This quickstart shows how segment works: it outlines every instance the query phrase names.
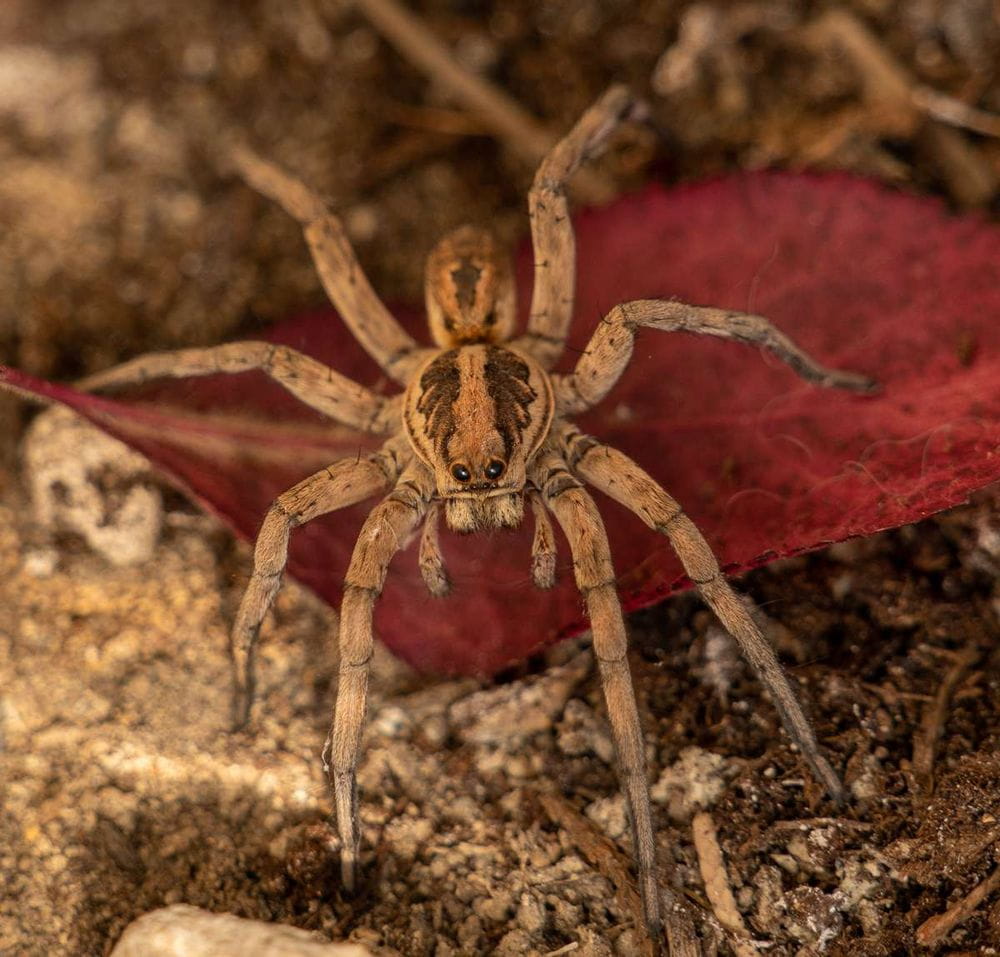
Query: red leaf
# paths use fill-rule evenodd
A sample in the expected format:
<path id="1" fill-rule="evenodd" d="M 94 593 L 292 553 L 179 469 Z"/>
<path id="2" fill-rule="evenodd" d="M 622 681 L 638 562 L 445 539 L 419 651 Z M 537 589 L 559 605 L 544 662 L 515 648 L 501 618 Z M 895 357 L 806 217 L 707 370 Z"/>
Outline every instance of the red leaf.
<path id="1" fill-rule="evenodd" d="M 765 314 L 826 365 L 869 373 L 884 386 L 879 396 L 861 397 L 809 387 L 776 361 L 734 343 L 643 331 L 629 372 L 601 407 L 581 421 L 585 429 L 632 455 L 683 503 L 731 572 L 837 541 L 908 523 L 965 500 L 970 492 L 1000 478 L 1000 231 L 974 218 L 953 218 L 934 200 L 914 198 L 848 177 L 758 173 L 667 191 L 655 187 L 578 218 L 579 263 L 578 312 L 565 365 L 583 348 L 599 317 L 620 300 L 665 296 Z M 6 370 L 7 383 L 62 401 L 140 450 L 244 537 L 252 537 L 272 497 L 311 471 L 372 444 L 306 410 L 258 375 L 170 383 L 156 388 L 156 403 L 137 405 L 86 396 Z M 431 599 L 418 573 L 414 544 L 394 561 L 376 617 L 377 629 L 390 648 L 421 669 L 452 673 L 493 672 L 552 640 L 586 627 L 564 550 L 558 587 L 541 593 L 530 584 L 530 527 L 462 538 L 443 531 L 443 548 L 456 586 L 449 599 Z M 602 501 L 626 609 L 645 607 L 686 584 L 666 542 L 617 505 Z M 340 583 L 367 504 L 317 521 L 294 533 L 289 570 L 330 602 L 339 602 Z M 335 318 L 325 313 L 283 324 L 268 338 L 298 347 L 367 384 L 379 383 L 378 371 Z M 530 282 L 530 248 L 518 258 L 523 307 Z"/>

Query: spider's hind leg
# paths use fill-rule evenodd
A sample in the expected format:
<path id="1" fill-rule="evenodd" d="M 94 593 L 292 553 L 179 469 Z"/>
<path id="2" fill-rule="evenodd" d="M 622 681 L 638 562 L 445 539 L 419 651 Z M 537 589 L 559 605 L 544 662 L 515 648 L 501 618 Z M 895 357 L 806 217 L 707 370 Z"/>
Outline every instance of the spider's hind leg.
<path id="1" fill-rule="evenodd" d="M 536 461 L 534 481 L 548 507 L 554 514 L 570 545 L 576 581 L 584 599 L 592 631 L 594 651 L 614 740 L 621 785 L 626 797 L 646 921 L 654 940 L 660 935 L 660 892 L 657 879 L 656 852 L 645 760 L 645 746 L 627 658 L 627 641 L 623 616 L 617 594 L 607 534 L 593 499 L 569 473 L 562 457 L 552 452 L 542 452 Z"/>
<path id="2" fill-rule="evenodd" d="M 705 601 L 737 642 L 743 654 L 770 695 L 786 730 L 810 765 L 815 776 L 834 800 L 841 802 L 845 795 L 841 781 L 820 749 L 815 733 L 782 669 L 773 649 L 761 632 L 742 597 L 731 587 L 703 536 L 678 503 L 641 468 L 623 453 L 567 427 L 561 438 L 566 456 L 575 474 L 634 512 L 650 527 L 668 536 L 674 550 Z"/>
<path id="3" fill-rule="evenodd" d="M 233 144 L 229 151 L 229 159 L 236 171 L 249 186 L 281 205 L 302 227 L 320 279 L 328 295 L 355 338 L 389 376 L 399 384 L 405 385 L 427 354 L 399 324 L 374 292 L 354 253 L 340 219 L 327 207 L 326 203 L 302 182 L 242 144 Z"/>
<path id="4" fill-rule="evenodd" d="M 534 256 L 534 282 L 527 329 L 513 344 L 530 353 L 545 369 L 553 368 L 563 351 L 573 312 L 576 276 L 574 235 L 569 213 L 567 187 L 574 173 L 586 161 L 600 154 L 619 125 L 629 119 L 641 115 L 643 106 L 624 85 L 614 85 L 607 90 L 583 115 L 565 137 L 556 144 L 543 160 L 536 173 L 529 196 L 529 208 Z"/>
<path id="5" fill-rule="evenodd" d="M 414 460 L 404 471 L 394 489 L 370 513 L 359 534 L 345 580 L 339 637 L 340 660 L 338 689 L 333 726 L 323 755 L 334 791 L 338 832 L 341 839 L 341 867 L 343 883 L 348 892 L 354 891 L 360 843 L 356 770 L 366 712 L 369 669 L 374 648 L 372 620 L 374 605 L 382 590 L 390 561 L 423 517 L 434 493 L 433 478 L 428 469 Z"/>

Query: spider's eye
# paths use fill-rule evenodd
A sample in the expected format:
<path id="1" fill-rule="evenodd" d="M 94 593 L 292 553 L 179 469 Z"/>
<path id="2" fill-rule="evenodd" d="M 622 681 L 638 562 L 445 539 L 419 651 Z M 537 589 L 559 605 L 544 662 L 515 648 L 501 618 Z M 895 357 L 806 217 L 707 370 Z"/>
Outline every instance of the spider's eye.
<path id="1" fill-rule="evenodd" d="M 504 473 L 505 464 L 497 460 L 490 461 L 485 470 L 486 479 L 494 480 L 500 477 Z"/>
<path id="2" fill-rule="evenodd" d="M 460 464 L 455 464 L 452 469 L 451 472 L 454 478 L 460 482 L 464 483 L 469 481 L 471 477 L 471 474 L 468 468 L 464 465 Z"/>

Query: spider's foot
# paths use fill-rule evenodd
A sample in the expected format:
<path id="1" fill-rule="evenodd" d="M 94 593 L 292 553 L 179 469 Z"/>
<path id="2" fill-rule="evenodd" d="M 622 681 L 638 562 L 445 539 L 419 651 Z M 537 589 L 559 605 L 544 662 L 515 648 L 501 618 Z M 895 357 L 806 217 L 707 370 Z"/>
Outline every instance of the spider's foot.
<path id="1" fill-rule="evenodd" d="M 837 370 L 830 373 L 823 385 L 833 388 L 839 388 L 863 394 L 873 394 L 880 391 L 880 384 L 874 379 L 863 374 Z"/>
<path id="2" fill-rule="evenodd" d="M 447 572 L 442 563 L 436 562 L 434 563 L 421 563 L 420 569 L 425 584 L 432 597 L 445 597 L 450 593 L 452 585 Z"/>
<path id="3" fill-rule="evenodd" d="M 234 692 L 231 704 L 231 733 L 237 733 L 245 730 L 249 723 L 253 701 L 253 689 L 238 686 Z"/>
<path id="4" fill-rule="evenodd" d="M 661 890 L 655 873 L 640 874 L 640 888 L 646 925 L 651 939 L 657 940 L 662 933 L 662 923 L 660 911 L 660 898 Z"/>
<path id="5" fill-rule="evenodd" d="M 556 557 L 554 552 L 547 552 L 535 556 L 532 563 L 532 578 L 536 587 L 543 590 L 551 589 L 554 585 L 556 578 Z"/>
<path id="6" fill-rule="evenodd" d="M 344 892 L 349 895 L 353 895 L 356 891 L 357 885 L 357 857 L 355 849 L 344 846 L 341 851 L 341 870 L 342 884 Z"/>
<path id="7" fill-rule="evenodd" d="M 813 772 L 832 801 L 838 806 L 843 806 L 847 800 L 847 793 L 839 777 L 827 760 L 821 755 L 815 755 L 811 761 Z"/>

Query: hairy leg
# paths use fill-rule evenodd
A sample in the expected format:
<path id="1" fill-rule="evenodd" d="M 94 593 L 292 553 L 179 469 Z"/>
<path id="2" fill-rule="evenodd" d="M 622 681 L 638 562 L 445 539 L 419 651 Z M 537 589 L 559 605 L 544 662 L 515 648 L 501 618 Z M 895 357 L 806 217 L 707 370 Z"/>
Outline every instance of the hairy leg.
<path id="1" fill-rule="evenodd" d="M 549 589 L 555 584 L 557 551 L 552 526 L 541 495 L 536 491 L 529 491 L 527 494 L 535 525 L 532 546 L 532 576 L 535 586 L 541 589 Z"/>
<path id="2" fill-rule="evenodd" d="M 255 542 L 253 571 L 233 624 L 231 643 L 236 683 L 233 711 L 234 726 L 241 727 L 248 721 L 253 701 L 255 681 L 254 668 L 256 645 L 261 623 L 277 592 L 287 560 L 289 536 L 292 529 L 328 512 L 349 506 L 380 493 L 392 486 L 400 472 L 399 456 L 402 448 L 398 440 L 391 440 L 379 452 L 361 459 L 344 459 L 312 475 L 278 497 L 268 511 Z"/>
<path id="3" fill-rule="evenodd" d="M 575 287 L 575 242 L 566 193 L 569 180 L 582 163 L 598 154 L 618 125 L 637 111 L 637 102 L 625 86 L 615 85 L 608 89 L 545 158 L 537 171 L 529 197 L 529 206 L 534 254 L 534 286 L 527 330 L 513 344 L 527 351 L 545 368 L 551 368 L 562 354 L 573 311 Z"/>
<path id="4" fill-rule="evenodd" d="M 324 751 L 324 759 L 334 790 L 338 830 L 341 840 L 341 864 L 343 883 L 349 892 L 354 890 L 360 841 L 356 779 L 356 770 L 366 710 L 369 667 L 373 651 L 373 632 L 372 621 L 374 604 L 382 590 L 390 561 L 423 517 L 434 490 L 432 475 L 425 466 L 413 461 L 403 473 L 393 491 L 375 507 L 366 520 L 359 535 L 345 581 L 339 637 L 340 657 L 339 681 L 333 726 Z"/>
<path id="5" fill-rule="evenodd" d="M 802 350 L 788 337 L 763 317 L 720 309 L 694 306 L 667 300 L 637 300 L 615 306 L 602 320 L 571 375 L 553 376 L 557 411 L 565 416 L 583 412 L 602 400 L 619 379 L 631 357 L 638 329 L 645 327 L 670 332 L 679 331 L 713 336 L 757 345 L 770 351 L 806 380 L 828 387 L 842 388 L 858 392 L 870 392 L 877 386 L 871 378 L 851 372 L 827 369 Z"/>
<path id="6" fill-rule="evenodd" d="M 440 548 L 439 525 L 441 506 L 439 502 L 434 502 L 429 506 L 425 519 L 419 549 L 418 562 L 422 577 L 430 593 L 436 597 L 444 597 L 450 592 L 451 584 Z"/>
<path id="7" fill-rule="evenodd" d="M 570 474 L 562 457 L 550 451 L 541 453 L 536 461 L 534 481 L 565 534 L 571 548 L 576 582 L 584 598 L 592 629 L 593 643 L 618 759 L 620 780 L 627 800 L 646 919 L 654 938 L 659 936 L 660 922 L 655 846 L 645 761 L 645 747 L 627 659 L 627 642 L 624 622 L 615 586 L 615 578 L 606 532 L 593 499 Z"/>
<path id="8" fill-rule="evenodd" d="M 771 696 L 787 731 L 830 796 L 839 801 L 844 797 L 843 785 L 821 751 L 814 732 L 799 703 L 772 648 L 755 623 L 744 600 L 730 586 L 703 536 L 678 503 L 643 470 L 623 453 L 581 434 L 572 427 L 564 427 L 561 439 L 566 457 L 575 474 L 634 512 L 651 528 L 668 536 L 688 575 L 707 603 L 738 643 L 744 655 Z"/>
<path id="9" fill-rule="evenodd" d="M 259 370 L 305 403 L 344 425 L 372 434 L 387 434 L 399 430 L 401 421 L 401 399 L 380 396 L 314 359 L 286 346 L 257 341 L 244 341 L 204 348 L 194 348 L 143 355 L 78 381 L 76 387 L 90 391 L 102 390 L 164 378 L 184 378 L 224 373 L 231 374 Z"/>
<path id="10" fill-rule="evenodd" d="M 377 296 L 360 267 L 340 221 L 320 198 L 300 181 L 244 146 L 233 147 L 230 156 L 237 172 L 254 189 L 278 203 L 301 224 L 323 286 L 353 335 L 385 372 L 399 384 L 406 386 L 416 367 L 430 351 L 418 348 L 416 343 L 402 328 Z"/>

